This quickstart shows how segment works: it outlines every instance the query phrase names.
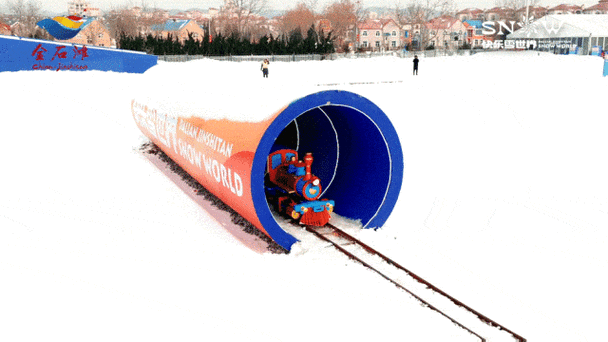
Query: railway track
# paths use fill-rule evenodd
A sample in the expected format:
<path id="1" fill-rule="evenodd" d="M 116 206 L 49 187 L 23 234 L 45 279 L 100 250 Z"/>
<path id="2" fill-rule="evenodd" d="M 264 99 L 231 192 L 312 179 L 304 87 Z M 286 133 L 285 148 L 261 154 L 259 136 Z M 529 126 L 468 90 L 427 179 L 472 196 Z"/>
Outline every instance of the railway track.
<path id="1" fill-rule="evenodd" d="M 374 249 L 333 225 L 329 224 L 322 227 L 305 226 L 306 230 L 315 235 L 320 239 L 327 242 L 351 259 L 375 272 L 409 294 L 424 305 L 448 319 L 483 342 L 510 341 L 526 342 L 526 339 L 463 303 Z"/>

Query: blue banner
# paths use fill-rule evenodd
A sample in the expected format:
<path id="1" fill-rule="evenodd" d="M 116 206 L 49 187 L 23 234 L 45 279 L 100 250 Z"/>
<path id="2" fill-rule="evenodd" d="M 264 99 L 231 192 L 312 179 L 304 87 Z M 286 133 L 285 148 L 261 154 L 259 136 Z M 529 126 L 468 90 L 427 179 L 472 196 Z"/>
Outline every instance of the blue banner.
<path id="1" fill-rule="evenodd" d="M 0 71 L 43 70 L 51 70 L 58 71 L 62 70 L 77 71 L 96 70 L 135 73 L 142 73 L 151 67 L 157 64 L 158 57 L 139 52 L 83 45 L 69 44 L 9 36 L 0 36 Z"/>

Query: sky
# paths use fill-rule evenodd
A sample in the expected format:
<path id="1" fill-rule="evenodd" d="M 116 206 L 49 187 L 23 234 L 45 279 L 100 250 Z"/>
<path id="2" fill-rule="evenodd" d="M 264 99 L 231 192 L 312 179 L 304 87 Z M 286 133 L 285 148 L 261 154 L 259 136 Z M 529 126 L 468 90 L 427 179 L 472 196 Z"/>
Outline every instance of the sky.
<path id="1" fill-rule="evenodd" d="M 404 164 L 403 183 L 396 206 L 381 230 L 347 227 L 350 233 L 473 308 L 533 342 L 588 342 L 605 340 L 606 292 L 608 199 L 607 118 L 601 101 L 575 99 L 602 99 L 608 90 L 608 78 L 602 76 L 603 60 L 592 56 L 564 56 L 526 51 L 447 57 L 421 57 L 419 76 L 411 75 L 412 59 L 392 57 L 327 60 L 310 62 L 270 62 L 270 78 L 263 79 L 258 62 L 224 62 L 205 60 L 182 63 L 160 63 L 142 75 L 106 72 L 29 71 L 0 72 L 0 84 L 11 84 L 2 94 L 0 146 L 4 146 L 0 171 L 0 317 L 0 341 L 299 341 L 476 341 L 384 279 L 354 263 L 280 216 L 276 221 L 299 240 L 290 254 L 261 253 L 252 242 L 236 236 L 230 215 L 179 182 L 167 165 L 154 163 L 140 148 L 148 140 L 136 126 L 131 110 L 131 100 L 147 94 L 160 100 L 172 99 L 175 113 L 189 117 L 191 105 L 198 105 L 200 117 L 215 118 L 211 109 L 224 108 L 228 117 L 241 120 L 265 106 L 267 116 L 298 98 L 291 96 L 336 88 L 365 96 L 386 114 L 398 133 Z M 348 151 L 351 144 L 340 142 L 340 151 Z M 340 208 L 357 203 L 336 203 L 336 214 Z"/>
<path id="2" fill-rule="evenodd" d="M 223 5 L 224 0 L 144 0 L 148 6 L 166 9 L 178 9 L 183 10 L 191 8 L 199 8 L 206 9 L 210 7 L 218 8 Z M 103 10 L 108 10 L 117 7 L 121 7 L 126 4 L 141 5 L 142 0 L 91 0 L 92 5 L 98 7 Z M 495 6 L 496 0 L 453 0 L 458 9 L 473 7 L 485 9 L 490 8 Z M 67 0 L 45 0 L 40 2 L 43 10 L 49 13 L 58 13 L 67 11 Z M 539 4 L 549 7 L 565 3 L 582 4 L 589 6 L 596 4 L 598 1 L 590 0 L 586 0 L 582 1 L 578 0 L 544 0 Z M 399 1 L 404 5 L 408 2 L 404 0 L 365 0 L 363 2 L 367 7 L 378 6 L 392 7 Z M 298 2 L 295 1 L 268 0 L 268 6 L 277 9 L 289 9 Z M 317 10 L 319 11 L 324 5 L 334 2 L 330 0 L 318 0 Z M 6 0 L 4 0 L 2 8 L 6 10 Z"/>

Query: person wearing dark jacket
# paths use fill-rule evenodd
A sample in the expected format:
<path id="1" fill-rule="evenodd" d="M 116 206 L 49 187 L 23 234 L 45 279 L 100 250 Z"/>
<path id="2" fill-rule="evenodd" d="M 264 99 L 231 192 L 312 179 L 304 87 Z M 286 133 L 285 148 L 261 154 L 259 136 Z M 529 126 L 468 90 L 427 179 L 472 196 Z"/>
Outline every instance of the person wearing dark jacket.
<path id="1" fill-rule="evenodd" d="M 419 60 L 416 54 L 413 60 L 413 73 L 414 75 L 418 75 L 418 68 Z"/>

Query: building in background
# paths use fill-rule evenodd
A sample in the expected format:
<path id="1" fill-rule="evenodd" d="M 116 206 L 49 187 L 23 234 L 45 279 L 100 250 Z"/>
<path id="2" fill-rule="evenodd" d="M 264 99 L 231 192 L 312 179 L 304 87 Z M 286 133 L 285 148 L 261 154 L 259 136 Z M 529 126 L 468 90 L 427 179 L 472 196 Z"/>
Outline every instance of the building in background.
<path id="1" fill-rule="evenodd" d="M 493 37 L 483 34 L 482 20 L 467 20 L 462 22 L 465 27 L 466 31 L 466 43 L 472 48 L 481 48 L 484 46 L 484 42 L 492 41 Z"/>
<path id="2" fill-rule="evenodd" d="M 495 7 L 485 11 L 484 12 L 483 18 L 486 20 L 491 21 L 495 21 L 508 20 L 513 18 L 514 14 L 514 9 L 506 7 Z"/>
<path id="3" fill-rule="evenodd" d="M 392 19 L 380 19 L 372 20 L 370 19 L 358 24 L 357 46 L 362 49 L 377 51 L 392 50 L 400 49 L 402 46 L 402 35 L 400 26 Z"/>
<path id="4" fill-rule="evenodd" d="M 475 20 L 483 21 L 484 19 L 484 10 L 483 10 L 476 8 L 467 8 L 456 13 L 456 15 L 455 15 L 460 21 Z"/>
<path id="5" fill-rule="evenodd" d="M 557 6 L 549 8 L 547 11 L 548 16 L 549 15 L 553 15 L 572 14 L 582 14 L 583 12 L 583 7 L 578 5 L 564 4 L 562 4 Z"/>
<path id="6" fill-rule="evenodd" d="M 446 49 L 453 50 L 458 48 L 463 45 L 467 30 L 466 26 L 458 18 L 446 15 L 432 19 L 425 24 L 426 30 L 428 37 L 428 45 L 436 49 Z"/>
<path id="7" fill-rule="evenodd" d="M 600 0 L 598 4 L 583 9 L 583 13 L 586 14 L 608 14 L 608 0 Z"/>
<path id="8" fill-rule="evenodd" d="M 92 7 L 89 1 L 83 0 L 73 0 L 68 2 L 68 15 L 73 15 L 83 17 L 85 16 L 90 17 L 97 17 L 101 16 L 101 12 L 99 8 Z"/>
<path id="9" fill-rule="evenodd" d="M 96 46 L 116 48 L 116 41 L 111 36 L 110 32 L 100 20 L 95 19 L 95 20 L 86 23 L 85 25 L 77 35 L 71 39 L 62 41 L 62 42 L 74 44 L 85 45 L 91 45 Z"/>
<path id="10" fill-rule="evenodd" d="M 167 38 L 171 35 L 173 38 L 177 38 L 182 43 L 188 40 L 190 33 L 194 40 L 202 41 L 204 37 L 205 33 L 202 27 L 197 24 L 194 20 L 169 19 L 165 23 L 151 26 L 152 32 L 158 36 L 163 38 Z"/>

